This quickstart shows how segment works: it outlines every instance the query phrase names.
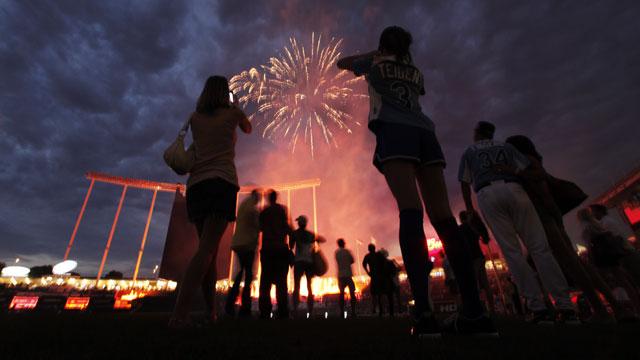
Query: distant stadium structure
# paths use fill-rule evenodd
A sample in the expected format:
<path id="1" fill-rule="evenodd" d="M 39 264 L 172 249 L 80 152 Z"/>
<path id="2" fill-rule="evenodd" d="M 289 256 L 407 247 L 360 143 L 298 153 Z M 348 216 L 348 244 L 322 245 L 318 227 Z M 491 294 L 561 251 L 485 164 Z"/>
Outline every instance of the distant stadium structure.
<path id="1" fill-rule="evenodd" d="M 185 195 L 186 189 L 185 184 L 177 183 L 159 182 L 147 180 L 122 177 L 96 172 L 88 172 L 85 177 L 91 181 L 78 215 L 69 241 L 64 254 L 63 261 L 68 259 L 95 183 L 99 182 L 111 184 L 122 187 L 117 208 L 103 252 L 96 278 L 96 283 L 101 279 L 127 191 L 131 188 L 153 191 L 153 195 L 146 220 L 146 223 L 137 254 L 132 280 L 137 281 L 141 260 L 144 253 L 145 246 L 158 192 L 171 192 L 175 195 L 163 253 L 159 276 L 164 279 L 179 280 L 197 246 L 197 237 L 195 227 L 187 220 Z M 316 189 L 321 183 L 318 178 L 294 182 L 255 186 L 242 186 L 237 196 L 237 203 L 241 196 L 248 194 L 255 189 L 259 189 L 264 192 L 270 189 L 286 194 L 287 206 L 291 209 L 291 195 L 293 191 L 311 190 L 313 198 L 313 220 L 314 232 L 317 233 L 317 222 Z M 231 277 L 234 262 L 233 255 L 229 248 L 229 241 L 235 229 L 235 224 L 227 229 L 220 246 L 228 251 L 219 252 L 218 273 Z"/>
<path id="2" fill-rule="evenodd" d="M 612 186 L 611 188 L 597 198 L 595 202 L 617 210 L 618 214 L 630 227 L 634 233 L 633 239 L 628 239 L 635 243 L 636 248 L 640 246 L 638 240 L 640 237 L 640 166 L 629 173 Z"/>

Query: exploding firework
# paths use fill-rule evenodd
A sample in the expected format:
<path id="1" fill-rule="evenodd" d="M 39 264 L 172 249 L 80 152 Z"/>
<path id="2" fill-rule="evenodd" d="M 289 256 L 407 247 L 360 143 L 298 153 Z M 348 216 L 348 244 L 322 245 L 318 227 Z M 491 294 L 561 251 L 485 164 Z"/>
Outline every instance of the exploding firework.
<path id="1" fill-rule="evenodd" d="M 337 69 L 335 64 L 340 54 L 341 40 L 331 39 L 326 46 L 322 46 L 322 37 L 312 33 L 309 51 L 294 38 L 289 39 L 289 46 L 285 46 L 279 57 L 271 57 L 268 63 L 257 68 L 251 68 L 231 78 L 230 86 L 244 108 L 251 106 L 255 109 L 249 116 L 250 121 L 262 129 L 262 136 L 273 141 L 280 140 L 287 141 L 293 153 L 301 136 L 309 146 L 312 158 L 314 154 L 314 137 L 320 136 L 327 145 L 339 146 L 334 135 L 341 131 L 352 134 L 351 126 L 360 124 L 348 111 L 353 105 L 354 100 L 366 98 L 358 83 L 363 82 L 362 78 L 354 78 L 346 71 Z"/>

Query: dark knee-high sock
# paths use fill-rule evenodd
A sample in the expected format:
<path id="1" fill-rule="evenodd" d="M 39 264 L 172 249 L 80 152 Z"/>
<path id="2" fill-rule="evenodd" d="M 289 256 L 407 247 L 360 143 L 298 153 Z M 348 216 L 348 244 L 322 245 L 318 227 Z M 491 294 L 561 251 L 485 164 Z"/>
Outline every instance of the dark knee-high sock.
<path id="1" fill-rule="evenodd" d="M 484 313 L 484 308 L 479 297 L 478 287 L 471 256 L 468 246 L 454 218 L 452 217 L 441 221 L 432 223 L 432 224 L 443 244 L 446 254 L 453 269 L 460 292 L 463 304 L 463 315 L 467 317 L 474 318 L 479 316 Z"/>
<path id="2" fill-rule="evenodd" d="M 431 312 L 428 294 L 429 266 L 429 262 L 427 246 L 423 226 L 423 214 L 421 209 L 406 209 L 400 211 L 400 224 L 399 239 L 402 256 L 415 303 L 415 316 L 419 316 L 426 312 Z"/>

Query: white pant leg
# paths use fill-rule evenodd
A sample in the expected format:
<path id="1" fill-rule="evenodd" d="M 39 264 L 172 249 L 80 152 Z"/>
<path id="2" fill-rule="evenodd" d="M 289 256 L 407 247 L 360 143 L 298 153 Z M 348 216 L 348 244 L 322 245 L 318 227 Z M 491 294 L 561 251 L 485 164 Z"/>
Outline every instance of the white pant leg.
<path id="1" fill-rule="evenodd" d="M 541 289 L 533 271 L 527 262 L 522 250 L 513 221 L 510 211 L 512 199 L 509 190 L 506 185 L 498 183 L 484 188 L 477 194 L 478 204 L 488 226 L 501 249 L 507 263 L 520 293 L 527 299 L 527 306 L 534 311 L 541 311 L 546 309 Z"/>
<path id="2" fill-rule="evenodd" d="M 544 287 L 551 295 L 555 299 L 555 304 L 558 309 L 574 309 L 570 299 L 568 285 L 566 279 L 553 254 L 549 246 L 543 226 L 533 204 L 524 189 L 518 183 L 509 183 L 507 185 L 514 199 L 513 205 L 514 211 L 514 223 L 517 232 L 525 245 L 535 264 L 541 281 Z"/>

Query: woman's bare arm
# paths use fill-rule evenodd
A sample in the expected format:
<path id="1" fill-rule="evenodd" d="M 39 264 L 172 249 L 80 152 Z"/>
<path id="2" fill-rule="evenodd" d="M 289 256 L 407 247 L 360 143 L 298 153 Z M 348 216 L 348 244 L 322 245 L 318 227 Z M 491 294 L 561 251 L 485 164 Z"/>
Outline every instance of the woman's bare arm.
<path id="1" fill-rule="evenodd" d="M 249 134 L 252 132 L 252 125 L 246 115 L 240 108 L 238 103 L 235 97 L 234 98 L 233 106 L 240 116 L 239 125 L 240 128 L 244 133 Z"/>
<path id="2" fill-rule="evenodd" d="M 240 128 L 244 133 L 249 134 L 252 132 L 252 125 L 246 116 L 244 116 L 240 119 L 239 126 Z"/>
<path id="3" fill-rule="evenodd" d="M 349 56 L 342 58 L 337 61 L 336 66 L 340 69 L 346 70 L 353 71 L 353 62 L 360 59 L 366 58 L 373 57 L 379 54 L 379 50 L 375 50 L 364 54 L 361 54 Z"/>

